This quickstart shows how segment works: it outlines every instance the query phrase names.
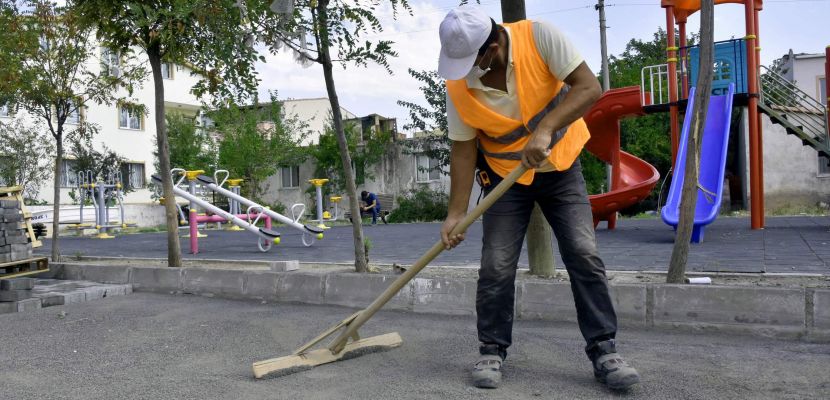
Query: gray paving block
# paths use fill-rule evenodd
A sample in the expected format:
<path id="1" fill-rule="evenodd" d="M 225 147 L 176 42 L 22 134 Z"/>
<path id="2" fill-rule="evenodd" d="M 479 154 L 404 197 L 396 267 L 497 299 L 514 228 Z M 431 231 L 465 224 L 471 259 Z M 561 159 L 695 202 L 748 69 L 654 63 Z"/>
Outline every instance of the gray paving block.
<path id="1" fill-rule="evenodd" d="M 16 303 L 18 312 L 23 312 L 36 310 L 42 307 L 40 299 L 36 298 L 29 298 L 31 299 L 21 300 Z"/>
<path id="2" fill-rule="evenodd" d="M 294 271 L 299 269 L 299 260 L 287 260 L 285 261 L 271 261 L 269 264 L 270 270 L 274 272 L 283 272 Z"/>
<path id="3" fill-rule="evenodd" d="M 117 296 L 122 296 L 126 295 L 126 287 L 130 285 L 105 285 L 103 287 L 106 292 L 104 297 Z"/>
<path id="4" fill-rule="evenodd" d="M 277 301 L 277 285 L 279 274 L 269 271 L 244 271 L 244 293 L 245 297 L 271 301 Z"/>
<path id="5" fill-rule="evenodd" d="M 814 293 L 813 309 L 814 317 L 814 327 L 817 329 L 826 330 L 830 330 L 830 290 L 817 289 Z"/>
<path id="6" fill-rule="evenodd" d="M 81 275 L 83 280 L 101 283 L 107 283 L 124 284 L 129 282 L 130 267 L 125 265 L 82 265 L 82 271 Z"/>
<path id="7" fill-rule="evenodd" d="M 755 325 L 785 327 L 803 329 L 805 321 L 804 289 L 769 288 L 757 287 L 670 285 L 655 285 L 654 290 L 654 325 L 693 324 L 711 324 L 731 326 L 751 326 Z"/>
<path id="8" fill-rule="evenodd" d="M 18 301 L 31 298 L 31 290 L 4 290 L 0 292 L 0 302 L 9 302 Z"/>
<path id="9" fill-rule="evenodd" d="M 155 267 L 133 267 L 130 274 L 130 282 L 133 286 L 135 290 L 146 291 L 176 291 L 181 289 L 181 281 L 183 268 Z"/>
<path id="10" fill-rule="evenodd" d="M 10 199 L 8 200 L 0 200 L 0 208 L 6 209 L 10 208 L 15 209 L 19 209 L 20 205 L 19 206 L 19 201 L 15 199 Z"/>
<path id="11" fill-rule="evenodd" d="M 61 272 L 58 278 L 65 280 L 79 281 L 83 279 L 84 266 L 76 264 L 61 264 L 60 268 Z"/>
<path id="12" fill-rule="evenodd" d="M 13 313 L 17 312 L 17 303 L 15 302 L 0 302 L 0 314 Z"/>
<path id="13" fill-rule="evenodd" d="M 519 289 L 517 306 L 519 317 L 523 319 L 539 319 L 574 322 L 576 321 L 576 311 L 571 288 L 569 283 L 555 282 L 522 282 Z"/>
<path id="14" fill-rule="evenodd" d="M 322 304 L 324 301 L 323 293 L 324 289 L 325 276 L 321 274 L 306 274 L 298 272 L 292 272 L 290 273 L 280 273 L 277 284 L 277 298 L 281 301 L 296 302 L 314 304 Z"/>
<path id="15" fill-rule="evenodd" d="M 239 298 L 243 296 L 243 275 L 240 270 L 207 269 L 199 268 L 184 268 L 182 279 L 182 289 L 185 293 L 204 294 L 211 294 L 222 297 Z"/>
<path id="16" fill-rule="evenodd" d="M 326 304 L 365 308 L 386 290 L 398 276 L 361 273 L 338 273 L 327 275 L 325 283 L 324 298 Z M 410 285 L 406 285 L 383 307 L 387 309 L 411 309 L 412 299 L 412 290 Z"/>
<path id="17" fill-rule="evenodd" d="M 90 301 L 104 298 L 107 294 L 107 289 L 102 286 L 91 286 L 81 290 L 85 295 L 85 300 Z"/>
<path id="18" fill-rule="evenodd" d="M 618 319 L 622 322 L 630 322 L 641 325 L 646 324 L 646 311 L 647 291 L 645 285 L 626 284 L 622 285 L 610 285 L 610 293 Z"/>
<path id="19" fill-rule="evenodd" d="M 477 283 L 471 279 L 433 278 L 417 278 L 412 281 L 413 311 L 418 312 L 449 314 L 462 314 L 471 315 L 475 314 L 475 303 Z"/>
<path id="20" fill-rule="evenodd" d="M 65 292 L 59 293 L 63 298 L 63 305 L 70 304 L 81 303 L 87 301 L 85 292 L 81 290 L 75 290 L 77 291 Z"/>
<path id="21" fill-rule="evenodd" d="M 0 290 L 30 290 L 34 288 L 35 282 L 35 278 L 16 278 L 12 279 L 0 279 Z"/>
<path id="22" fill-rule="evenodd" d="M 64 298 L 63 294 L 55 292 L 44 292 L 40 293 L 33 293 L 33 298 L 39 298 L 41 301 L 42 307 L 46 307 L 62 305 L 64 304 Z"/>

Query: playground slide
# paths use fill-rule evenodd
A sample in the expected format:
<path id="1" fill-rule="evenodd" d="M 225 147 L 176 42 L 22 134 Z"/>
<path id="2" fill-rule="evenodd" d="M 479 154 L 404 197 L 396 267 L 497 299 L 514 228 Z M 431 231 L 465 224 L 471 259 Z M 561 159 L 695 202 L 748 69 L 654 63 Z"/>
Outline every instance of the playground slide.
<path id="1" fill-rule="evenodd" d="M 735 89 L 734 84 L 730 84 L 727 95 L 711 96 L 707 113 L 705 127 L 703 133 L 697 194 L 693 233 L 691 239 L 692 243 L 700 243 L 704 236 L 704 227 L 715 220 L 719 212 L 721 203 L 733 98 Z M 690 125 L 695 95 L 695 89 L 691 88 L 674 170 L 674 177 L 672 181 L 666 205 L 661 209 L 662 220 L 676 229 L 678 224 L 682 189 L 684 178 L 688 136 L 690 132 Z"/>
<path id="2" fill-rule="evenodd" d="M 247 207 L 255 207 L 261 209 L 263 213 L 274 220 L 284 224 L 289 227 L 299 230 L 304 233 L 303 241 L 307 246 L 311 244 L 311 240 L 316 239 L 322 239 L 324 230 L 316 226 L 305 225 L 298 222 L 281 214 L 277 213 L 254 202 L 249 199 L 234 193 L 217 185 L 213 178 L 203 175 L 198 175 L 197 180 L 205 187 L 230 199 L 232 199 Z"/>
<path id="3" fill-rule="evenodd" d="M 176 182 L 173 187 L 175 195 L 185 199 L 212 213 L 220 216 L 231 223 L 260 237 L 260 243 L 261 250 L 269 249 L 272 242 L 278 244 L 280 240 L 280 234 L 270 229 L 257 227 L 255 223 L 250 223 L 211 204 L 179 188 L 177 184 L 181 182 Z M 161 183 L 161 178 L 153 174 L 152 179 L 157 182 Z"/>
<path id="4" fill-rule="evenodd" d="M 588 151 L 612 166 L 612 190 L 606 193 L 589 196 L 595 228 L 602 221 L 608 221 L 608 229 L 615 229 L 617 211 L 633 205 L 645 199 L 659 180 L 659 173 L 654 167 L 645 161 L 629 153 L 620 150 L 620 133 L 619 122 L 621 118 L 644 115 L 641 100 L 640 88 L 636 86 L 608 90 L 583 117 L 591 133 L 591 138 L 585 146 Z"/>

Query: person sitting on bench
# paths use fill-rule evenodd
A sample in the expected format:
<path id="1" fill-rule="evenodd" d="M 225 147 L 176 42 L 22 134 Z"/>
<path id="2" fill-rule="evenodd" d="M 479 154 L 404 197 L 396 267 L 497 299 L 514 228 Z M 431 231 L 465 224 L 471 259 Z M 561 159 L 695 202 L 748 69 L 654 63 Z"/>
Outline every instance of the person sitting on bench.
<path id="1" fill-rule="evenodd" d="M 377 198 L 376 194 L 366 191 L 361 191 L 361 198 L 365 205 L 361 207 L 361 215 L 371 213 L 372 217 L 372 221 L 371 225 L 377 225 L 377 217 L 380 216 L 384 224 L 387 224 L 385 217 L 381 212 L 381 205 Z"/>

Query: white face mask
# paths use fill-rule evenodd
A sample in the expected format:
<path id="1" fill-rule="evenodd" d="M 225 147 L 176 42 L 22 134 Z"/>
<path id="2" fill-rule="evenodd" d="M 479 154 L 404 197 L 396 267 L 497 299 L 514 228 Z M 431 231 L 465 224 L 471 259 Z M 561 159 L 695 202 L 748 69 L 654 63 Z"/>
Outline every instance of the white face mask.
<path id="1" fill-rule="evenodd" d="M 471 78 L 479 79 L 485 75 L 485 74 L 491 70 L 491 66 L 493 61 L 493 57 L 491 55 L 489 64 L 488 65 L 485 69 L 483 69 L 477 64 L 473 66 L 471 70 L 468 74 L 468 77 L 473 77 Z"/>

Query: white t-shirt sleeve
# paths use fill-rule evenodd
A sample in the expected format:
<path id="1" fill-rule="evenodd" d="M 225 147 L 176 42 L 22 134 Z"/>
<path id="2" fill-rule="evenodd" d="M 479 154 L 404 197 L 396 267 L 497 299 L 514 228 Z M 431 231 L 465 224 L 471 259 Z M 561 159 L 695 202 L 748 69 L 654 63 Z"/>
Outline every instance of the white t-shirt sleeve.
<path id="1" fill-rule="evenodd" d="M 448 135 L 449 139 L 455 141 L 466 141 L 474 139 L 477 133 L 476 129 L 468 125 L 462 121 L 448 93 L 446 99 L 446 109 L 447 115 Z"/>
<path id="2" fill-rule="evenodd" d="M 533 21 L 533 35 L 538 51 L 549 67 L 550 72 L 559 80 L 564 81 L 584 60 L 581 55 L 571 41 L 559 30 L 550 24 L 545 22 Z"/>

